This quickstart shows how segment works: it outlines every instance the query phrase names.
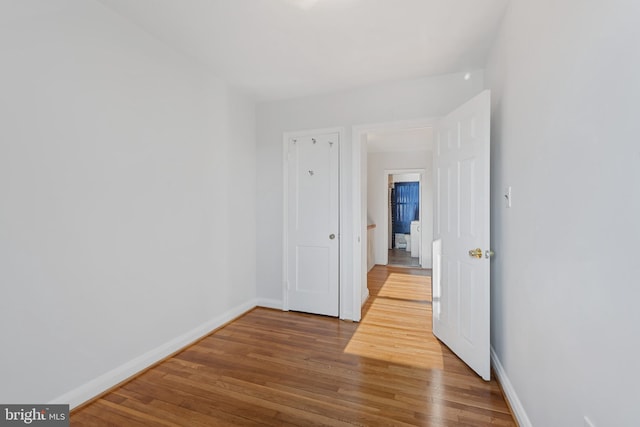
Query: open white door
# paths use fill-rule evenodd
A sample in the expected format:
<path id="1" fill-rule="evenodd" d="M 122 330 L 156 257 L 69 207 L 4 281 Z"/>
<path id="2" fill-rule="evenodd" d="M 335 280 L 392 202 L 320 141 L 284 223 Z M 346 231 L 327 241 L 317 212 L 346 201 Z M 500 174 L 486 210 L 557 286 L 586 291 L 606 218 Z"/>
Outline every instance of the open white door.
<path id="1" fill-rule="evenodd" d="M 286 277 L 287 284 L 286 297 L 290 310 L 333 316 L 338 316 L 339 304 L 339 167 L 339 133 L 323 134 L 293 137 L 287 141 L 287 241 L 285 256 L 287 260 Z"/>
<path id="2" fill-rule="evenodd" d="M 490 91 L 484 91 L 443 118 L 437 126 L 434 153 L 434 178 L 436 187 L 434 216 L 433 277 L 433 333 L 485 380 L 490 380 L 490 229 L 490 161 Z"/>

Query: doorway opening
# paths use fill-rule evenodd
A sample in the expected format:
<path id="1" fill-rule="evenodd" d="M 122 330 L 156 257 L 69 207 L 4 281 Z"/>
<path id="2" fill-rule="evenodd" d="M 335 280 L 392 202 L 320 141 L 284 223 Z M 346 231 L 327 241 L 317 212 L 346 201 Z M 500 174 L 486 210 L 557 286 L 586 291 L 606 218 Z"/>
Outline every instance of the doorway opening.
<path id="1" fill-rule="evenodd" d="M 420 225 L 422 200 L 421 195 L 421 173 L 387 173 L 388 190 L 387 205 L 388 217 L 387 225 L 388 257 L 388 265 L 403 267 L 422 267 L 421 259 L 422 239 L 422 230 Z"/>
<path id="2" fill-rule="evenodd" d="M 489 201 L 490 115 L 491 107 L 489 90 L 483 92 L 459 106 L 437 122 L 437 133 L 430 139 L 437 141 L 431 152 L 432 163 L 428 168 L 432 173 L 432 191 L 438 195 L 430 198 L 436 203 L 433 216 L 432 239 L 433 267 L 432 332 L 469 366 L 485 380 L 490 380 L 490 303 L 489 263 L 491 255 L 489 233 L 490 216 Z M 363 126 L 353 128 L 353 188 L 355 237 L 360 250 L 354 251 L 354 287 L 366 286 L 366 272 L 361 267 L 366 265 L 366 253 L 363 249 L 367 242 L 366 232 L 368 201 L 364 191 L 367 187 L 367 172 L 372 162 L 367 157 L 368 138 L 371 127 Z M 354 293 L 354 302 L 360 298 Z M 427 126 L 435 124 L 422 122 Z"/>
<path id="3" fill-rule="evenodd" d="M 388 205 L 389 187 L 388 174 L 416 173 L 420 175 L 420 212 L 433 212 L 433 176 L 432 172 L 434 119 L 418 119 L 370 125 L 354 126 L 352 134 L 353 208 L 356 245 L 353 261 L 353 282 L 354 320 L 360 320 L 361 305 L 368 299 L 367 274 L 375 264 L 389 265 L 389 218 Z M 418 264 L 424 268 L 431 268 L 432 215 L 427 215 L 427 223 L 422 223 L 418 232 L 421 249 Z"/>

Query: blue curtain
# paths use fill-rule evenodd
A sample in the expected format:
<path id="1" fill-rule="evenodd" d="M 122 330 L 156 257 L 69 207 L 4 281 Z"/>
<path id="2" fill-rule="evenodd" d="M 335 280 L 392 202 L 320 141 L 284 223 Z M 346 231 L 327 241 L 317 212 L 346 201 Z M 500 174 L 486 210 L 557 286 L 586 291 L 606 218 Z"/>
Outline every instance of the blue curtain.
<path id="1" fill-rule="evenodd" d="M 392 210 L 393 214 L 392 223 L 392 230 L 395 238 L 395 233 L 410 234 L 410 229 L 411 221 L 419 220 L 419 182 L 402 182 L 400 183 L 395 183 L 395 187 L 392 193 Z"/>

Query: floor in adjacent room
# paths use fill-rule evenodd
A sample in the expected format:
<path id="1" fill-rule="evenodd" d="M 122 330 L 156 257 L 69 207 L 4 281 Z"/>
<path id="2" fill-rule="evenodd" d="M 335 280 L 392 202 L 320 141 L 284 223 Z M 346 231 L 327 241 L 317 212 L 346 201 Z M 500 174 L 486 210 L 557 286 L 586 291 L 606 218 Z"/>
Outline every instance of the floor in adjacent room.
<path id="1" fill-rule="evenodd" d="M 404 426 L 516 426 L 496 380 L 485 382 L 431 334 L 431 284 L 428 270 L 375 266 L 368 275 L 370 296 L 363 309 L 362 322 L 355 323 L 322 316 L 257 308 L 92 403 L 72 412 L 71 426 L 90 425 L 145 426 L 152 425 L 217 426 L 238 425 L 305 426 L 319 425 Z"/>
<path id="2" fill-rule="evenodd" d="M 393 266 L 419 267 L 419 257 L 411 257 L 411 252 L 401 248 L 388 249 L 388 265 Z"/>

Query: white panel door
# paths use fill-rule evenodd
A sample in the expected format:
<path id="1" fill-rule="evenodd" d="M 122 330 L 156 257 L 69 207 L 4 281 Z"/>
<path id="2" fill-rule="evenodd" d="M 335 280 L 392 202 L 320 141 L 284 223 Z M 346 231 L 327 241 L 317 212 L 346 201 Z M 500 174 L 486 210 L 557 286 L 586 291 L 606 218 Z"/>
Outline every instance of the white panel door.
<path id="1" fill-rule="evenodd" d="M 434 177 L 436 185 L 434 226 L 433 267 L 433 333 L 485 380 L 490 380 L 490 270 L 489 201 L 490 91 L 484 91 L 443 118 L 437 126 L 434 154 Z"/>
<path id="2" fill-rule="evenodd" d="M 333 316 L 338 316 L 339 302 L 339 175 L 339 133 L 297 137 L 288 140 L 288 200 L 287 291 L 288 306 L 290 310 Z"/>

